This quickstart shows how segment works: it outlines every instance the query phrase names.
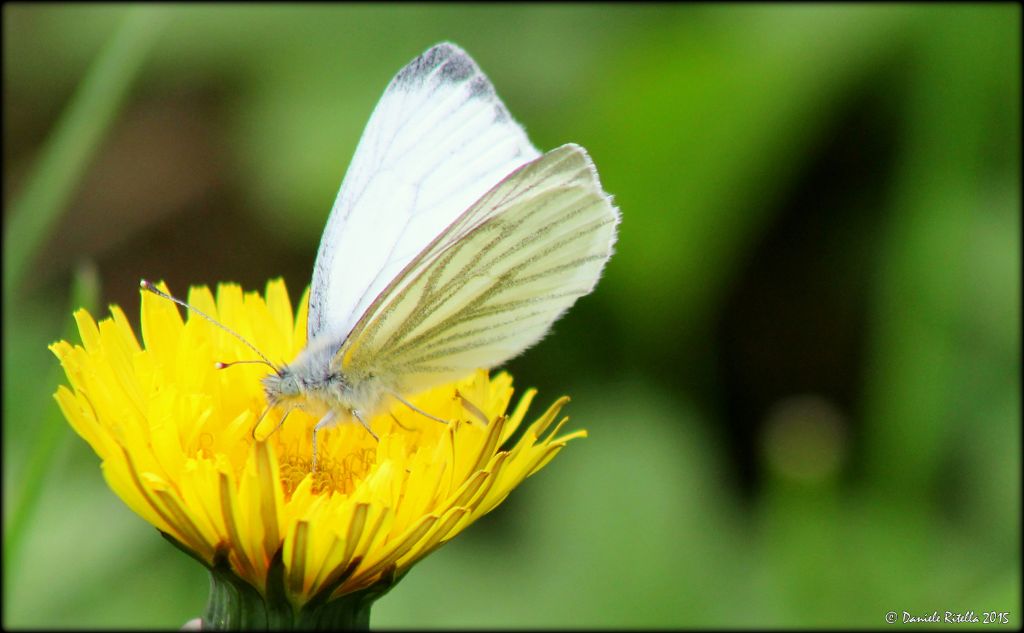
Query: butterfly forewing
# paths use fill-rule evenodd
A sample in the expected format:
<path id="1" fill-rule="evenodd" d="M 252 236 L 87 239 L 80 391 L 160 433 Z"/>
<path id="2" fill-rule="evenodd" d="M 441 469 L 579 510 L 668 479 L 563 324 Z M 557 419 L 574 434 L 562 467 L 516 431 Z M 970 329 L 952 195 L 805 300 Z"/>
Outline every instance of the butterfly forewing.
<path id="1" fill-rule="evenodd" d="M 342 184 L 322 238 L 313 273 L 309 304 L 308 338 L 328 337 L 340 345 L 357 321 L 391 281 L 447 227 L 503 177 L 540 155 L 496 95 L 490 82 L 466 53 L 451 43 L 438 44 L 408 64 L 392 80 L 370 118 Z"/>
<path id="2" fill-rule="evenodd" d="M 567 145 L 551 151 L 509 175 L 461 215 L 395 278 L 357 323 L 335 360 L 343 372 L 353 375 L 380 375 L 394 381 L 396 389 L 413 392 L 459 376 L 477 367 L 491 367 L 510 359 L 540 339 L 556 319 L 579 297 L 592 291 L 612 250 L 619 214 L 603 191 L 586 151 L 577 145 Z"/>

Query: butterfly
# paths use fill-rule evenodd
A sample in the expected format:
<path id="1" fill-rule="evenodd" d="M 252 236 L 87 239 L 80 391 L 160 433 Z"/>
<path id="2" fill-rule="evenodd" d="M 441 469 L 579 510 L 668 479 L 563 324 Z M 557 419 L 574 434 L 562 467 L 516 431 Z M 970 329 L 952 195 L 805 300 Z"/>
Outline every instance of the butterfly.
<path id="1" fill-rule="evenodd" d="M 441 42 L 410 62 L 392 79 L 371 116 L 340 187 L 319 246 L 310 287 L 306 347 L 290 364 L 279 366 L 261 380 L 269 407 L 299 408 L 320 418 L 313 431 L 313 471 L 317 460 L 316 433 L 344 421 L 358 421 L 373 435 L 368 420 L 393 398 L 435 420 L 444 421 L 414 407 L 404 396 L 504 363 L 537 342 L 578 298 L 592 292 L 612 251 L 620 216 L 583 147 L 569 143 L 543 154 L 534 147 L 472 58 L 455 44 Z"/>

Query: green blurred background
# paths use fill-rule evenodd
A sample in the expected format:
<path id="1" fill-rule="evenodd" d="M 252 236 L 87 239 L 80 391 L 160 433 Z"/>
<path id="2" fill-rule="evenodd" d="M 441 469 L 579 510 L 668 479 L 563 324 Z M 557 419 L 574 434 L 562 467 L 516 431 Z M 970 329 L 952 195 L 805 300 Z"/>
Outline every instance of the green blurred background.
<path id="1" fill-rule="evenodd" d="M 1012 626 L 1021 626 L 1020 247 L 1020 5 L 538 6 L 95 6 L 3 5 L 4 98 L 4 626 L 9 627 L 175 627 L 202 612 L 208 591 L 205 571 L 161 539 L 106 489 L 94 453 L 62 422 L 50 395 L 63 379 L 46 345 L 66 333 L 74 278 L 99 285 L 100 306 L 117 302 L 137 321 L 139 277 L 167 280 L 173 291 L 230 280 L 261 291 L 269 278 L 283 275 L 295 300 L 307 283 L 325 218 L 364 124 L 387 82 L 400 67 L 438 40 L 454 40 L 473 55 L 539 149 L 574 141 L 588 148 L 623 214 L 619 246 L 599 287 L 555 326 L 555 333 L 510 365 L 518 386 L 540 388 L 537 411 L 563 393 L 572 395 L 571 425 L 591 431 L 486 518 L 415 568 L 373 611 L 374 627 L 525 626 L 885 626 L 885 612 L 1009 611 Z"/>

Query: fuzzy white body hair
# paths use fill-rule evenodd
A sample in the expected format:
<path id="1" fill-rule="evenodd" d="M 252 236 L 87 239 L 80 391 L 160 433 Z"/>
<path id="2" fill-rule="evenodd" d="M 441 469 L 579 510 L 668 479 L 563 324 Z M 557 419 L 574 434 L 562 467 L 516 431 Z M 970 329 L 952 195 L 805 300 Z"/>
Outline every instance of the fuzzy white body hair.
<path id="1" fill-rule="evenodd" d="M 338 345 L 327 341 L 316 341 L 304 349 L 292 363 L 280 367 L 277 373 L 266 376 L 262 381 L 268 403 L 272 406 L 284 405 L 289 408 L 298 408 L 314 416 L 323 417 L 331 412 L 335 413 L 329 427 L 344 421 L 353 421 L 353 417 L 361 415 L 366 419 L 380 409 L 391 389 L 389 382 L 371 372 L 353 372 L 346 374 L 335 368 L 333 360 Z"/>

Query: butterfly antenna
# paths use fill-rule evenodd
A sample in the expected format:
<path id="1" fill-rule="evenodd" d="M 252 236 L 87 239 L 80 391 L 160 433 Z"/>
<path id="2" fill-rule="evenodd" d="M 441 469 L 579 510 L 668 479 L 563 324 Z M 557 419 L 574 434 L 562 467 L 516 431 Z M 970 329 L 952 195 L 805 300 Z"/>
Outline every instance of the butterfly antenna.
<path id="1" fill-rule="evenodd" d="M 219 370 L 235 364 L 246 363 L 252 363 L 265 364 L 278 372 L 278 368 L 270 360 L 253 345 L 243 337 L 204 312 L 194 307 L 187 303 L 159 290 L 151 283 L 144 279 L 140 281 L 140 288 L 163 298 L 171 301 L 197 314 L 211 323 L 230 334 L 242 342 L 263 360 L 238 361 L 227 363 L 219 362 L 215 364 Z"/>
<path id="2" fill-rule="evenodd" d="M 271 364 L 266 361 L 262 360 L 237 360 L 239 361 L 223 362 L 217 361 L 214 366 L 218 369 L 225 369 L 231 366 L 239 364 L 260 364 L 269 365 L 276 370 L 277 368 Z"/>

